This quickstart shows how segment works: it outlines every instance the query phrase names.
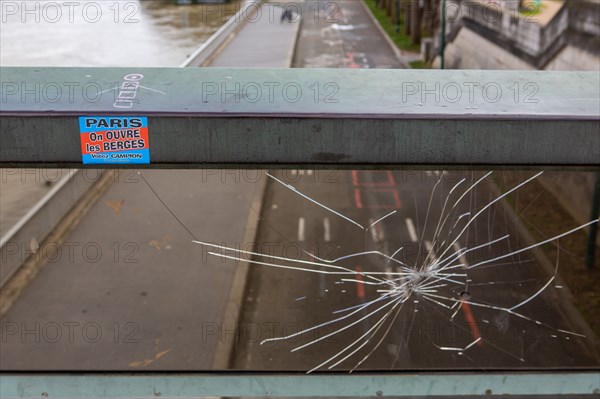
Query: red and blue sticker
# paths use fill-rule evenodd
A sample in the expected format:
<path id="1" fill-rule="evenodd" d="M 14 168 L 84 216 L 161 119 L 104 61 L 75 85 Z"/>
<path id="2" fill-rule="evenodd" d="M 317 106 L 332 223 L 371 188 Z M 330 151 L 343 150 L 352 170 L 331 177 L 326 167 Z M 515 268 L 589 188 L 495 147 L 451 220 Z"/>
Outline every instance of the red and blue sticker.
<path id="1" fill-rule="evenodd" d="M 150 156 L 148 128 L 148 117 L 79 117 L 83 164 L 150 164 Z"/>

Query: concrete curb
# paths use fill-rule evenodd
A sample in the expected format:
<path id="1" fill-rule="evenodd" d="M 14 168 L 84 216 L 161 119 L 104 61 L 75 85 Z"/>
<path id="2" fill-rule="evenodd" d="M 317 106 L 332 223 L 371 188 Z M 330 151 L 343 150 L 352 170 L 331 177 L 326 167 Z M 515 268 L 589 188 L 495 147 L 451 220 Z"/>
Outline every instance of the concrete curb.
<path id="1" fill-rule="evenodd" d="M 401 51 L 391 39 L 387 33 L 383 28 L 377 19 L 373 14 L 370 9 L 363 0 L 358 0 L 362 5 L 372 21 L 381 34 L 385 39 L 388 44 L 394 53 L 396 57 L 402 66 L 406 69 L 411 69 L 410 65 L 406 62 L 403 56 Z"/>
<path id="2" fill-rule="evenodd" d="M 62 244 L 70 231 L 74 228 L 112 183 L 115 171 L 104 171 L 95 182 L 84 181 L 81 170 L 72 170 L 69 175 L 40 201 L 17 226 L 13 228 L 15 234 L 10 237 L 8 243 L 21 243 L 25 245 L 30 245 L 25 241 L 31 238 L 31 234 L 38 234 L 33 238 L 36 242 L 36 247 L 25 260 L 21 252 L 14 255 L 15 261 L 9 264 L 12 268 L 3 281 L 0 297 L 0 318 L 4 315 L 26 287 L 37 275 Z M 6 265 L 3 258 L 2 266 Z"/>
<path id="3" fill-rule="evenodd" d="M 222 323 L 223 326 L 237 326 L 241 317 L 245 294 L 248 280 L 250 264 L 248 261 L 241 260 L 237 265 L 233 279 Z M 269 180 L 265 175 L 265 180 L 260 182 L 260 186 L 257 190 L 250 206 L 250 210 L 246 224 L 246 229 L 244 234 L 243 243 L 253 243 L 252 251 L 256 251 L 255 247 L 258 230 L 258 223 L 262 215 L 264 198 L 269 186 Z M 212 366 L 213 370 L 225 370 L 229 368 L 233 359 L 235 338 L 231 339 L 222 339 L 222 336 L 218 341 L 217 347 L 214 354 Z M 287 58 L 286 65 L 290 68 L 292 67 L 296 51 L 302 20 L 300 20 L 296 27 L 296 31 L 294 35 L 294 40 Z"/>
<path id="4" fill-rule="evenodd" d="M 223 318 L 222 323 L 223 328 L 231 329 L 237 327 L 241 316 L 249 273 L 250 262 L 241 258 L 238 264 L 237 264 Z M 256 238 L 258 230 L 258 223 L 261 217 L 263 210 L 263 200 L 267 190 L 268 185 L 268 181 L 266 175 L 264 180 L 260 182 L 257 190 L 251 202 L 242 244 L 253 243 L 251 251 L 256 251 Z M 228 339 L 221 336 L 219 338 L 213 359 L 212 370 L 224 370 L 229 369 L 233 357 L 236 339 L 234 338 Z"/>
<path id="5" fill-rule="evenodd" d="M 208 66 L 226 45 L 232 40 L 235 35 L 245 24 L 249 16 L 248 11 L 252 17 L 257 12 L 258 6 L 262 7 L 263 0 L 250 0 L 243 3 L 239 11 L 233 16 L 198 49 L 184 61 L 181 67 L 199 67 Z M 250 7 L 255 7 L 252 11 Z"/>
<path id="6" fill-rule="evenodd" d="M 286 64 L 288 68 L 292 68 L 294 63 L 294 59 L 297 51 L 298 42 L 300 33 L 304 19 L 302 16 L 301 17 L 297 24 L 296 24 L 294 37 L 293 38 L 293 44 L 290 49 L 287 60 Z M 307 0 L 298 0 L 303 3 Z"/>
<path id="7" fill-rule="evenodd" d="M 43 242 L 53 231 L 60 221 L 70 213 L 72 207 L 93 187 L 102 180 L 103 172 L 93 179 L 88 178 L 84 171 L 75 169 L 67 171 L 67 176 L 61 180 L 36 204 L 29 210 L 25 216 L 0 239 L 0 255 L 2 259 L 0 266 L 0 289 L 4 286 L 26 261 L 26 257 L 39 253 L 39 243 Z"/>

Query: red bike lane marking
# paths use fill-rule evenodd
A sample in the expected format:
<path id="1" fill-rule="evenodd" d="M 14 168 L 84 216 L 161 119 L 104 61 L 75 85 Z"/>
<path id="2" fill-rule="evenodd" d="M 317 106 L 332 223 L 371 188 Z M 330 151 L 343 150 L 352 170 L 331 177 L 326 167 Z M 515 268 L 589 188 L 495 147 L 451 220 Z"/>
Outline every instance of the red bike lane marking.
<path id="1" fill-rule="evenodd" d="M 481 338 L 481 335 L 474 317 L 472 310 L 470 306 L 467 302 L 462 302 L 461 306 L 462 308 L 470 328 L 473 339 L 476 340 Z M 483 342 L 481 339 L 477 344 L 477 346 L 483 346 Z"/>
<path id="2" fill-rule="evenodd" d="M 356 208 L 361 209 L 363 208 L 363 204 L 362 202 L 360 189 L 356 188 L 354 190 L 354 194 L 355 204 Z"/>
<path id="3" fill-rule="evenodd" d="M 360 266 L 356 266 L 355 271 L 360 274 L 356 275 L 357 280 L 359 280 L 356 287 L 357 287 L 357 294 L 358 298 L 363 299 L 364 299 L 366 295 L 363 280 L 362 272 L 362 268 Z"/>

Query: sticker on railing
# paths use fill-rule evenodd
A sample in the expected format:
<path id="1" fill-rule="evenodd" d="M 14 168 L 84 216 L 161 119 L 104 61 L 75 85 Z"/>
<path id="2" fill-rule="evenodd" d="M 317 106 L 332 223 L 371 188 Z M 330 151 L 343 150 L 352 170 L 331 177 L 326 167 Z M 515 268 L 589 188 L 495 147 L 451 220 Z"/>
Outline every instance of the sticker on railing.
<path id="1" fill-rule="evenodd" d="M 150 155 L 148 133 L 148 117 L 79 117 L 83 164 L 150 164 Z"/>

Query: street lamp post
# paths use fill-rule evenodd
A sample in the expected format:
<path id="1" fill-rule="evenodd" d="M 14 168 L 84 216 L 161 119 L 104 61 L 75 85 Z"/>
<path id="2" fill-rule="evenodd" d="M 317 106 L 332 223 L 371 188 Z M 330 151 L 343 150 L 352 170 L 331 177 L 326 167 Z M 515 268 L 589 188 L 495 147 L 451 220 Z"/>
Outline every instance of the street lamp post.
<path id="1" fill-rule="evenodd" d="M 441 9 L 441 47 L 440 51 L 441 63 L 441 69 L 445 69 L 445 56 L 446 34 L 446 0 L 442 0 Z"/>
<path id="2" fill-rule="evenodd" d="M 400 32 L 401 14 L 402 16 L 400 0 L 395 0 L 395 7 L 396 27 L 396 33 L 398 33 Z"/>
<path id="3" fill-rule="evenodd" d="M 595 262 L 596 244 L 598 228 L 598 223 L 590 225 L 590 229 L 586 253 L 586 266 L 591 270 L 594 266 Z M 597 172 L 594 190 L 594 193 L 592 197 L 591 220 L 596 220 L 599 218 L 600 210 L 600 172 Z"/>

